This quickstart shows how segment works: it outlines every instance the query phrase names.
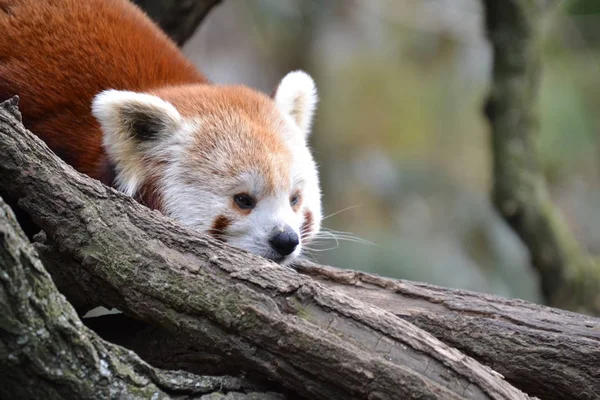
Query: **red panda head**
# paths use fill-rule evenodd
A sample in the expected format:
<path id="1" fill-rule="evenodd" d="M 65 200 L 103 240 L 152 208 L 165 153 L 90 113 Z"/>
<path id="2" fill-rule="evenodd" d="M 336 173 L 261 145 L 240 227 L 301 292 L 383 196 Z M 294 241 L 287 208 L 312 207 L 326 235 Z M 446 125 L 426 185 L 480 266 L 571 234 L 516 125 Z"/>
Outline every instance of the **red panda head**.
<path id="1" fill-rule="evenodd" d="M 313 81 L 305 72 L 297 71 L 288 74 L 279 84 L 272 98 L 242 86 L 188 85 L 162 88 L 146 93 L 108 90 L 96 95 L 92 105 L 93 113 L 101 125 L 105 150 L 116 171 L 116 185 L 119 190 L 139 198 L 143 192 L 152 191 L 152 203 L 165 214 L 187 225 L 238 247 L 282 263 L 288 262 L 301 253 L 303 246 L 319 232 L 321 220 L 321 198 L 317 168 L 307 144 L 317 99 L 316 89 Z"/>

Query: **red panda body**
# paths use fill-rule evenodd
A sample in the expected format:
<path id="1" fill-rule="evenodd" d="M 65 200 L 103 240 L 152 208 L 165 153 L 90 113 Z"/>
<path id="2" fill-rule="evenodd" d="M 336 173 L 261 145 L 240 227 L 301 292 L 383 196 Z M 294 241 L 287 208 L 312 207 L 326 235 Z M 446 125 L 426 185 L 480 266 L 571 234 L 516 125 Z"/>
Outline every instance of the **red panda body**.
<path id="1" fill-rule="evenodd" d="M 44 140 L 58 156 L 81 172 L 112 186 L 142 203 L 192 228 L 238 247 L 282 263 L 287 262 L 300 254 L 305 244 L 318 235 L 321 219 L 321 196 L 317 169 L 307 143 L 317 98 L 316 89 L 311 77 L 300 71 L 290 72 L 279 83 L 272 97 L 240 85 L 229 86 L 213 85 L 187 60 L 172 41 L 139 9 L 127 0 L 0 0 L 0 102 L 18 94 L 24 126 Z"/>
<path id="2" fill-rule="evenodd" d="M 53 151 L 76 169 L 108 184 L 103 146 L 100 126 L 91 113 L 91 102 L 95 95 L 106 89 L 146 91 L 166 86 L 206 82 L 205 78 L 182 54 L 166 35 L 143 13 L 135 5 L 123 0 L 0 0 L 0 31 L 3 37 L 0 41 L 0 102 L 18 94 L 24 125 L 46 142 Z"/>

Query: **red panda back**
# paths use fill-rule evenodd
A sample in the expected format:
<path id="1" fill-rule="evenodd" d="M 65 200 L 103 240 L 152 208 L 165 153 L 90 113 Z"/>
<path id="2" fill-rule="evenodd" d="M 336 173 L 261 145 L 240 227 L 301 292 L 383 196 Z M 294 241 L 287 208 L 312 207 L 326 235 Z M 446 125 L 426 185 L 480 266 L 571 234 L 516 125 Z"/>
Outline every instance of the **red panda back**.
<path id="1" fill-rule="evenodd" d="M 164 86 L 191 83 L 206 83 L 205 78 L 181 53 L 174 44 L 144 13 L 126 0 L 0 0 L 0 101 L 16 95 L 20 95 L 20 106 L 25 126 L 45 141 L 54 152 L 77 169 L 97 179 L 101 179 L 104 154 L 102 147 L 102 135 L 98 124 L 91 114 L 91 103 L 94 96 L 101 91 L 109 88 L 122 90 L 145 91 Z"/>

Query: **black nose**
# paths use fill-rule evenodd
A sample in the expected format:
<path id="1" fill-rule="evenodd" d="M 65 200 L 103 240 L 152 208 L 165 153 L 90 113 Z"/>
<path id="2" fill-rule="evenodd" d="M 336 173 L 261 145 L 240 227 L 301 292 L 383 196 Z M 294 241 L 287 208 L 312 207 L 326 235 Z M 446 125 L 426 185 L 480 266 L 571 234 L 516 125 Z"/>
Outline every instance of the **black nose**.
<path id="1" fill-rule="evenodd" d="M 290 254 L 295 250 L 299 243 L 299 238 L 295 231 L 289 226 L 285 226 L 283 231 L 279 229 L 274 230 L 269 240 L 270 246 L 282 256 L 286 256 Z"/>

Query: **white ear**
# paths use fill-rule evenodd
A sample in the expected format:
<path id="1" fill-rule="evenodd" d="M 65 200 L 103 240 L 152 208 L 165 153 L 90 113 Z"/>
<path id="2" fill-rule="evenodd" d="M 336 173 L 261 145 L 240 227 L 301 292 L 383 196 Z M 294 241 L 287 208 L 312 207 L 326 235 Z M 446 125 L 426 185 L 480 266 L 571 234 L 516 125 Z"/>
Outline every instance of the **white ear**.
<path id="1" fill-rule="evenodd" d="M 174 130 L 181 124 L 182 118 L 173 105 L 155 96 L 143 93 L 138 93 L 127 91 L 107 90 L 97 94 L 92 103 L 92 112 L 102 126 L 105 136 L 119 136 L 112 139 L 123 140 L 133 139 L 142 142 L 160 139 Z"/>
<path id="2" fill-rule="evenodd" d="M 159 154 L 168 141 L 183 124 L 183 119 L 173 105 L 157 97 L 152 95 L 127 91 L 107 90 L 97 94 L 92 103 L 92 113 L 100 123 L 103 133 L 103 143 L 108 156 L 114 164 L 117 171 L 117 182 L 119 189 L 132 196 L 144 179 L 146 172 L 145 159 L 150 156 Z"/>
<path id="3" fill-rule="evenodd" d="M 306 137 L 309 135 L 312 122 L 318 98 L 315 84 L 312 78 L 306 73 L 302 71 L 295 71 L 287 74 L 279 84 L 275 92 L 274 99 L 277 106 L 282 113 L 290 116 Z"/>

